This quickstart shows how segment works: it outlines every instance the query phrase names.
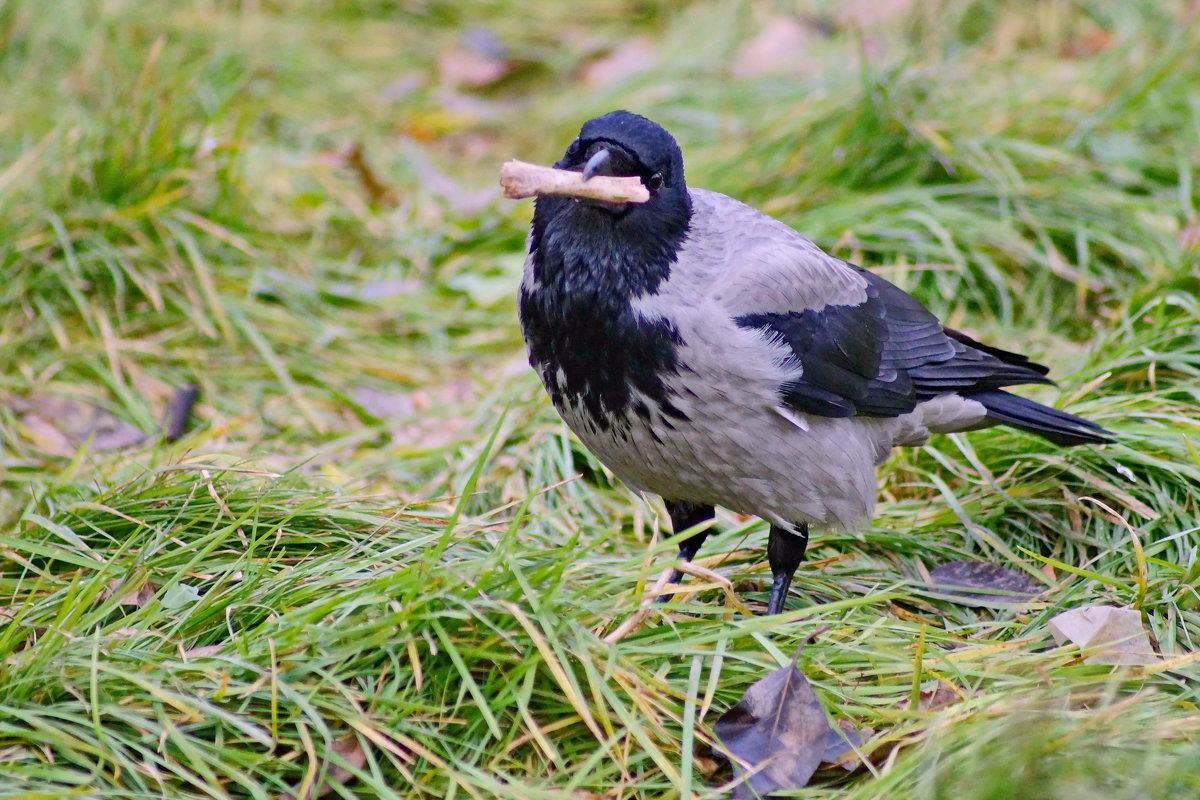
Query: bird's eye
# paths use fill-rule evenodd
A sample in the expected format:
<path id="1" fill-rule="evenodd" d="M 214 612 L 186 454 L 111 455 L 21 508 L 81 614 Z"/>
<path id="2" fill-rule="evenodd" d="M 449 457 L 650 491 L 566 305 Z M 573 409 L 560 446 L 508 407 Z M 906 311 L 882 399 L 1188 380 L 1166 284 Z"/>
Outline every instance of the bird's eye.
<path id="1" fill-rule="evenodd" d="M 661 188 L 663 184 L 663 177 L 661 172 L 658 172 L 651 175 L 644 180 L 644 185 L 651 191 L 655 191 Z"/>
<path id="2" fill-rule="evenodd" d="M 566 156 L 572 158 L 578 157 L 581 150 L 581 145 L 580 140 L 577 138 L 569 144 L 566 152 Z"/>

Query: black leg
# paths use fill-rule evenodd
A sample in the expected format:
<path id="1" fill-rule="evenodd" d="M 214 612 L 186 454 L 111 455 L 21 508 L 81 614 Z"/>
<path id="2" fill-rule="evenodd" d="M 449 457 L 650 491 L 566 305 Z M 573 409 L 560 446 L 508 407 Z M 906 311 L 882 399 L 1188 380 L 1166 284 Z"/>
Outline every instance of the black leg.
<path id="1" fill-rule="evenodd" d="M 803 560 L 808 540 L 808 525 L 801 523 L 796 526 L 797 533 L 793 533 L 776 525 L 771 525 L 768 541 L 768 559 L 773 575 L 773 583 L 767 611 L 769 615 L 783 612 L 788 591 L 797 568 Z"/>
<path id="2" fill-rule="evenodd" d="M 673 533 L 677 534 L 713 519 L 715 510 L 713 506 L 666 500 L 664 502 L 671 518 Z M 693 560 L 709 534 L 707 528 L 681 541 L 678 547 L 680 559 L 688 561 Z M 671 582 L 678 583 L 682 578 L 682 572 L 676 569 Z"/>
<path id="3" fill-rule="evenodd" d="M 665 500 L 664 502 L 672 521 L 673 533 L 677 534 L 713 519 L 716 510 L 710 505 L 701 505 L 684 502 Z M 678 546 L 680 558 L 686 561 L 692 561 L 709 535 L 709 529 L 707 528 L 684 539 Z M 676 568 L 671 579 L 671 583 L 680 583 L 684 574 Z M 674 595 L 665 595 L 658 598 L 660 602 L 668 602 Z"/>

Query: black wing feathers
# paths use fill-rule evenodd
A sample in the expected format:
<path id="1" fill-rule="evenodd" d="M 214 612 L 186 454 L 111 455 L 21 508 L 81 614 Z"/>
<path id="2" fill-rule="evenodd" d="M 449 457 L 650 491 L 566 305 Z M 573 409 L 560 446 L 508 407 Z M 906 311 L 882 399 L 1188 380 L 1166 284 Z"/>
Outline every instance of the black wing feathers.
<path id="1" fill-rule="evenodd" d="M 785 402 L 800 411 L 830 417 L 864 415 L 894 417 L 912 411 L 919 402 L 940 394 L 981 392 L 1021 383 L 1050 383 L 1045 377 L 1047 369 L 1020 355 L 981 344 L 962 333 L 943 327 L 934 315 L 907 293 L 871 273 L 848 264 L 867 280 L 867 300 L 857 305 L 835 305 L 787 313 L 749 314 L 735 319 L 741 327 L 761 329 L 770 337 L 787 345 L 800 367 L 802 376 L 781 386 Z"/>
<path id="2" fill-rule="evenodd" d="M 982 343 L 960 331 L 946 327 L 944 330 L 945 334 L 960 343 L 993 356 L 1008 364 L 1027 367 L 1043 375 L 1048 374 L 1048 367 L 1032 362 L 1026 356 Z"/>

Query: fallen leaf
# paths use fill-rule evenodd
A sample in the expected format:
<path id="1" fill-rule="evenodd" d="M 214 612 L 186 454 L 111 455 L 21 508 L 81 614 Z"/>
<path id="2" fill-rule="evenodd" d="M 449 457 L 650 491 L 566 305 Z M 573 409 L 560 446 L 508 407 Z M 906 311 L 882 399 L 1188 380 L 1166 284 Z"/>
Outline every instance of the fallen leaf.
<path id="1" fill-rule="evenodd" d="M 401 151 L 410 168 L 414 170 L 422 191 L 446 203 L 447 208 L 456 216 L 471 216 L 479 213 L 495 201 L 495 189 L 488 185 L 470 187 L 465 185 L 459 180 L 440 169 L 427 151 L 414 142 L 404 142 Z"/>
<path id="2" fill-rule="evenodd" d="M 830 725 L 824 709 L 807 679 L 796 665 L 801 652 L 811 636 L 797 648 L 790 664 L 775 671 L 751 685 L 738 703 L 719 718 L 714 726 L 714 732 L 726 750 L 736 758 L 733 765 L 736 776 L 750 775 L 733 789 L 732 800 L 748 800 L 778 791 L 801 788 L 806 785 L 819 765 L 830 756 L 836 758 L 849 747 L 846 734 Z"/>
<path id="3" fill-rule="evenodd" d="M 104 409 L 86 402 L 50 394 L 36 394 L 26 397 L 9 399 L 8 404 L 11 409 L 21 415 L 20 420 L 25 434 L 36 447 L 46 453 L 64 456 L 72 456 L 85 441 L 91 440 L 91 449 L 95 451 L 118 449 L 138 444 L 146 438 L 146 434 L 138 428 L 120 419 Z"/>
<path id="4" fill-rule="evenodd" d="M 986 607 L 1027 602 L 1046 589 L 1022 573 L 987 562 L 969 561 L 958 561 L 942 564 L 929 573 L 931 585 L 939 595 L 961 605 Z"/>
<path id="5" fill-rule="evenodd" d="M 1079 58 L 1084 58 L 1095 55 L 1108 49 L 1115 43 L 1116 37 L 1111 31 L 1096 30 L 1065 42 L 1060 49 L 1060 55 L 1064 57 Z"/>
<path id="6" fill-rule="evenodd" d="M 379 419 L 385 419 L 393 417 L 406 416 L 412 413 L 415 408 L 410 394 L 401 392 L 386 392 L 362 386 L 354 388 L 353 398 L 363 409 L 373 416 Z"/>
<path id="7" fill-rule="evenodd" d="M 654 67 L 655 59 L 653 40 L 648 37 L 636 37 L 625 41 L 608 54 L 585 65 L 581 71 L 580 77 L 583 83 L 593 86 L 601 86 L 608 85 L 647 71 Z"/>
<path id="8" fill-rule="evenodd" d="M 224 645 L 220 644 L 208 645 L 185 649 L 181 651 L 185 660 L 207 658 L 216 655 L 222 650 Z"/>
<path id="9" fill-rule="evenodd" d="M 30 413 L 21 416 L 19 421 L 22 437 L 30 442 L 37 450 L 51 455 L 64 456 L 72 456 L 78 448 L 68 437 L 49 422 L 37 415 Z"/>
<path id="10" fill-rule="evenodd" d="M 810 50 L 817 37 L 812 29 L 793 16 L 779 15 L 767 20 L 758 34 L 738 50 L 731 64 L 731 74 L 738 78 L 750 78 L 784 74 L 806 74 L 816 71 L 820 66 L 819 62 L 805 56 Z"/>
<path id="11" fill-rule="evenodd" d="M 280 800 L 309 800 L 326 796 L 345 784 L 353 775 L 354 771 L 363 768 L 367 759 L 366 752 L 358 735 L 352 732 L 344 735 L 335 740 L 330 747 L 329 754 L 337 756 L 349 766 L 343 766 L 329 759 L 328 768 L 320 782 L 310 787 L 305 787 L 304 782 L 292 793 L 285 793 Z"/>
<path id="12" fill-rule="evenodd" d="M 199 397 L 200 390 L 196 385 L 188 383 L 178 388 L 172 395 L 165 412 L 162 425 L 165 439 L 171 442 L 177 441 L 185 434 L 196 402 Z"/>
<path id="13" fill-rule="evenodd" d="M 936 710 L 960 702 L 965 698 L 962 692 L 944 684 L 939 683 L 933 691 L 920 691 L 918 702 L 918 710 L 923 711 Z M 899 704 L 901 708 L 907 709 L 910 701 L 906 700 Z"/>
<path id="14" fill-rule="evenodd" d="M 1048 623 L 1051 634 L 1059 645 L 1069 641 L 1090 653 L 1084 659 L 1084 663 L 1097 664 L 1140 665 L 1157 663 L 1161 657 L 1154 652 L 1142 623 L 1141 613 L 1134 609 L 1102 605 L 1074 608 L 1056 615 Z"/>
<path id="15" fill-rule="evenodd" d="M 123 591 L 118 601 L 118 605 L 131 606 L 141 608 L 145 607 L 157 592 L 157 587 L 149 581 L 145 581 L 136 589 Z M 123 589 L 123 581 L 115 578 L 100 595 L 101 599 L 107 599 Z"/>
<path id="16" fill-rule="evenodd" d="M 497 82 L 511 71 L 512 65 L 508 59 L 506 50 L 494 33 L 482 28 L 472 28 L 463 36 L 459 46 L 447 49 L 439 53 L 437 60 L 439 76 L 444 85 L 477 89 L 486 87 Z"/>
<path id="17" fill-rule="evenodd" d="M 848 772 L 852 771 L 862 764 L 862 760 L 857 750 L 875 731 L 863 731 L 855 729 L 849 720 L 840 719 L 836 728 L 831 729 L 826 740 L 826 748 L 821 761 L 820 768 L 842 768 Z"/>

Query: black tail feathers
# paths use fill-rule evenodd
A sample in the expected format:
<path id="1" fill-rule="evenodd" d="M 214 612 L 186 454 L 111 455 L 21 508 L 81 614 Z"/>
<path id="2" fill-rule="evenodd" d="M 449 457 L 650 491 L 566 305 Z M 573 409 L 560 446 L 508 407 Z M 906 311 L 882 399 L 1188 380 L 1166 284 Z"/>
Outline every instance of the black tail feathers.
<path id="1" fill-rule="evenodd" d="M 1001 390 L 991 390 L 971 393 L 966 396 L 983 404 L 989 418 L 1003 424 L 1036 434 L 1058 445 L 1069 446 L 1084 444 L 1099 444 L 1114 441 L 1114 435 L 1096 423 Z"/>

